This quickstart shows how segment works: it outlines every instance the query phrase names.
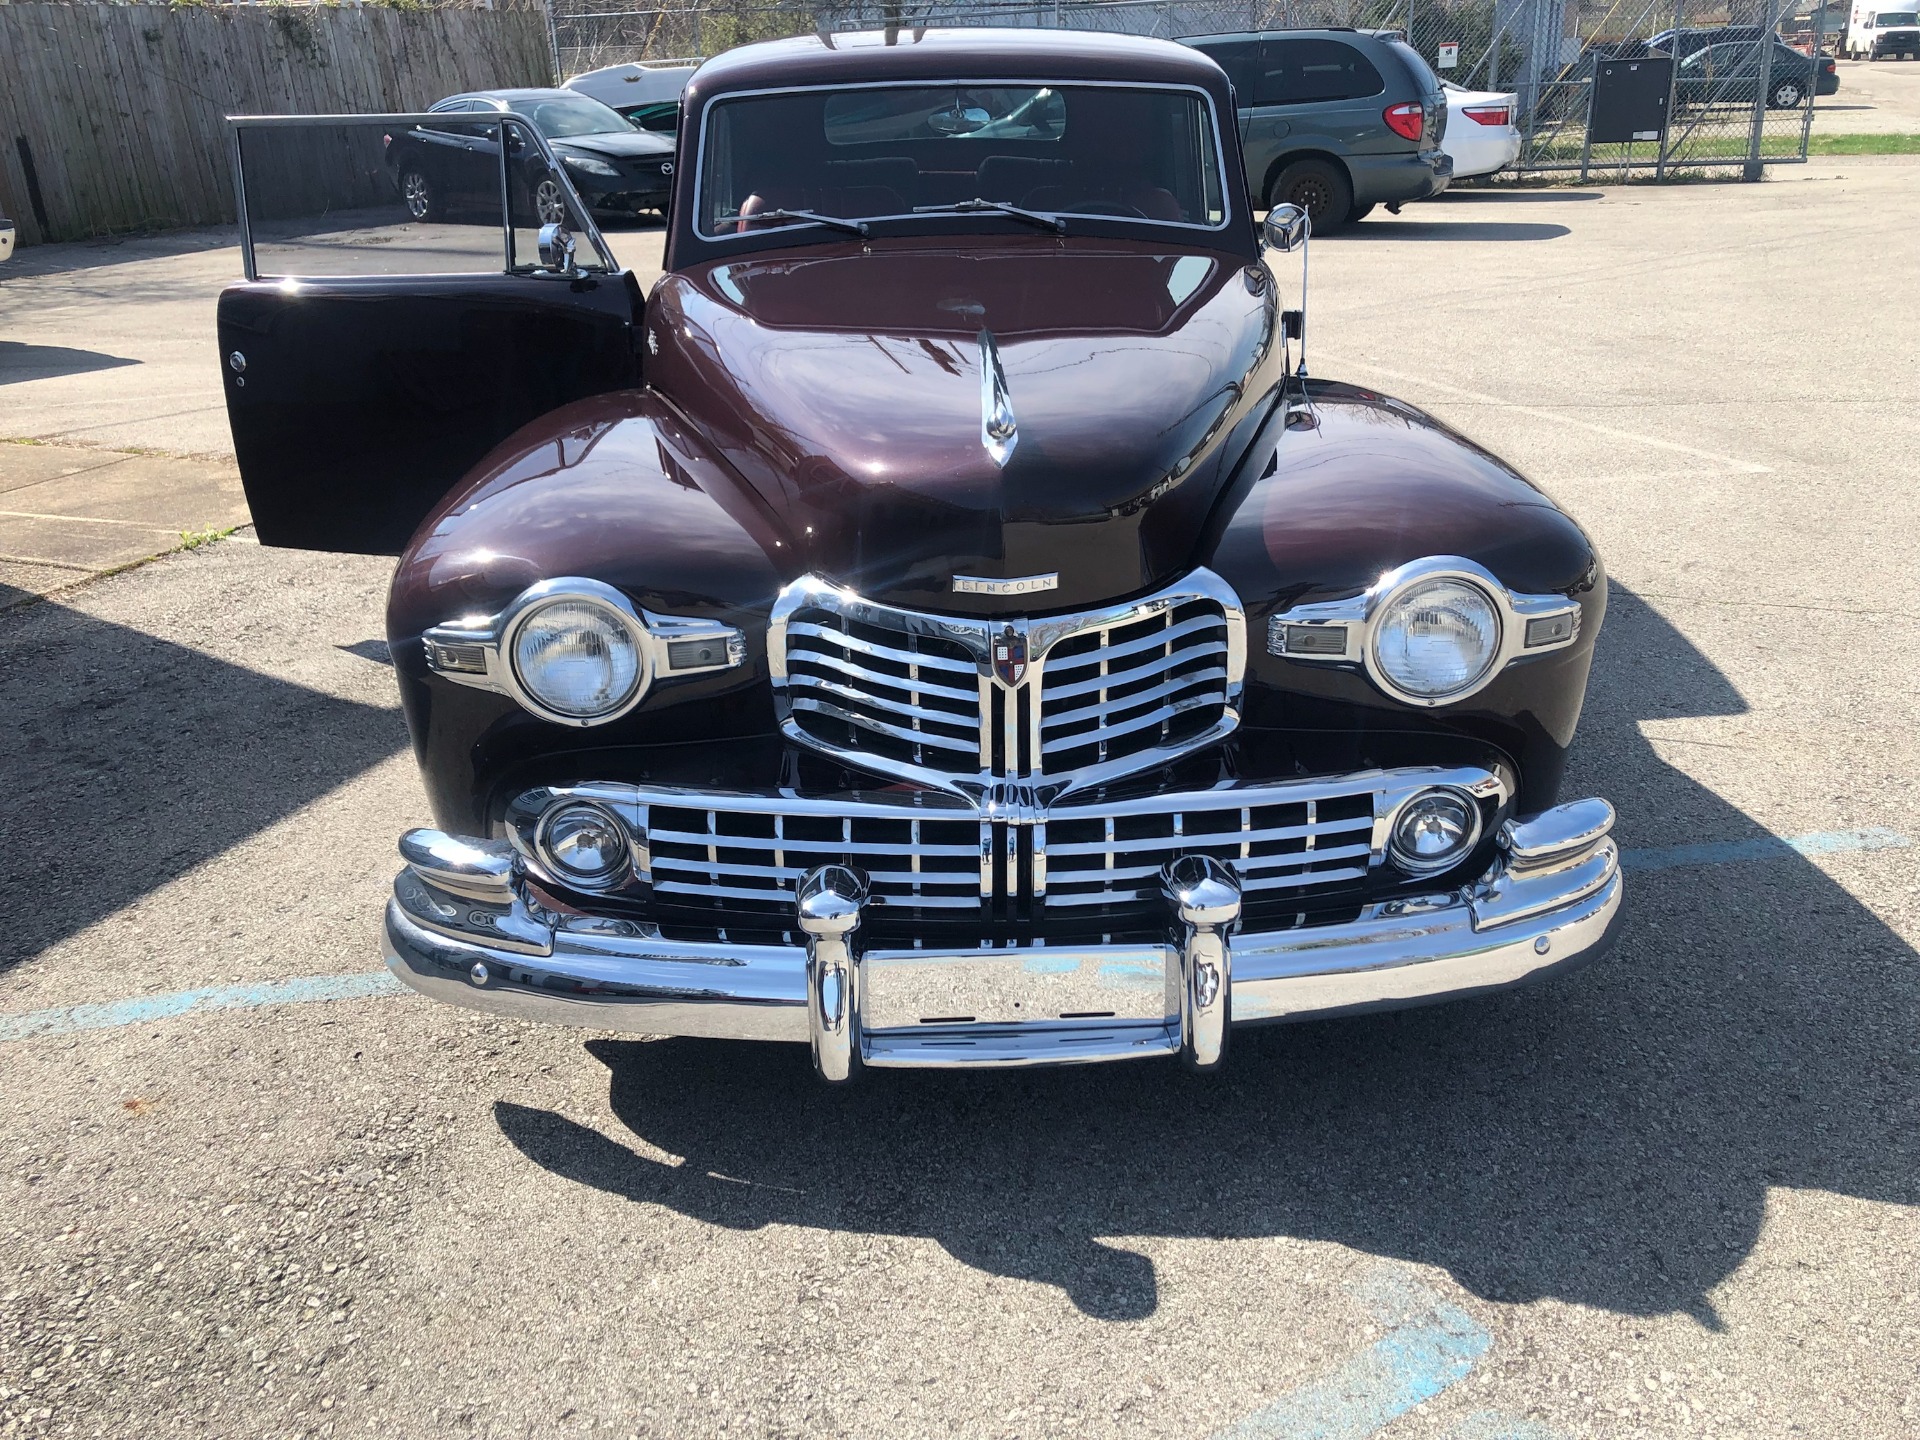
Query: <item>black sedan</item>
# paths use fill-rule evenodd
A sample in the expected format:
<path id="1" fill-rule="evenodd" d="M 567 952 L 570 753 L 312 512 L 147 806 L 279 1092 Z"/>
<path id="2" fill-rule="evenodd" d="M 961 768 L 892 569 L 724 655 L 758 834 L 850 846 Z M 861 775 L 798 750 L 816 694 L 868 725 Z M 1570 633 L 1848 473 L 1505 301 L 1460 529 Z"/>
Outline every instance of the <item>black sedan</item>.
<path id="1" fill-rule="evenodd" d="M 1681 106 L 1735 105 L 1752 107 L 1759 86 L 1762 54 L 1758 43 L 1733 42 L 1713 45 L 1682 58 L 1676 69 L 1676 99 Z M 1828 95 L 1838 92 L 1839 80 L 1834 59 L 1824 56 L 1813 59 L 1776 41 L 1766 78 L 1768 108 L 1791 109 L 1807 104 L 1809 94 Z"/>
<path id="2" fill-rule="evenodd" d="M 545 136 L 581 197 L 598 218 L 629 217 L 649 209 L 665 215 L 672 187 L 674 138 L 639 129 L 603 103 L 565 89 L 509 89 L 451 95 L 432 106 L 429 113 L 449 117 L 445 131 L 423 124 L 388 137 L 386 160 L 397 188 L 410 213 L 419 220 L 439 220 L 451 205 L 498 202 L 500 181 L 497 132 L 493 128 L 459 124 L 459 117 L 492 115 L 508 111 L 527 117 Z M 536 149 L 509 135 L 510 199 L 516 214 L 531 213 L 542 224 L 568 219 L 561 191 Z"/>

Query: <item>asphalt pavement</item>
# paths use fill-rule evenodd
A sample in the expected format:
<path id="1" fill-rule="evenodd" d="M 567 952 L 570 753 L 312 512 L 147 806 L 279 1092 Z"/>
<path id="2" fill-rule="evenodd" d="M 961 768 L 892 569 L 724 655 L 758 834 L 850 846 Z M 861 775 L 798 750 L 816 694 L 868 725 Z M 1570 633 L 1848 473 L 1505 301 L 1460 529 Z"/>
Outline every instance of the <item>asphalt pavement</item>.
<path id="1" fill-rule="evenodd" d="M 1614 594 L 1567 792 L 1613 799 L 1633 872 L 1616 955 L 1557 983 L 1485 1001 L 1237 1035 L 1227 1072 L 1204 1080 L 1162 1063 L 1006 1075 L 876 1074 L 842 1093 L 818 1087 L 799 1048 L 611 1037 L 495 1021 L 392 993 L 374 939 L 400 830 L 428 819 L 380 642 L 387 561 L 270 551 L 236 536 L 0 614 L 0 1076 L 0 1435 L 195 1436 L 1113 1436 L 1544 1440 L 1623 1436 L 1908 1437 L 1920 1434 L 1920 708 L 1913 590 L 1920 347 L 1909 312 L 1861 277 L 1920 274 L 1920 164 L 1822 161 L 1753 185 L 1464 193 L 1314 244 L 1308 366 L 1419 402 L 1529 471 L 1589 526 L 1609 564 Z M 139 360 L 0 388 L 0 432 L 220 453 L 210 301 L 233 256 L 212 236 L 27 254 L 0 284 L 7 339 Z M 653 231 L 614 240 L 644 266 Z"/>

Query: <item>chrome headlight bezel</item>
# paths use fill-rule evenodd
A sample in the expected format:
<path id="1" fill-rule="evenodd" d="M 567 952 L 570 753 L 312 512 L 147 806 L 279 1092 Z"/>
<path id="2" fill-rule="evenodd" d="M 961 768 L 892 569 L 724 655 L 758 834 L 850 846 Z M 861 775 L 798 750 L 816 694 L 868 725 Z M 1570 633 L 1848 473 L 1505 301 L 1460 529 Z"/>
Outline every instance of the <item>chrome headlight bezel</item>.
<path id="1" fill-rule="evenodd" d="M 1408 703 L 1429 707 L 1456 701 L 1485 687 L 1500 660 L 1511 623 L 1497 597 L 1498 587 L 1491 589 L 1475 577 L 1439 572 L 1410 576 L 1379 597 L 1370 616 L 1363 660 L 1370 678 L 1382 689 Z M 1491 643 L 1468 678 L 1449 689 L 1426 692 L 1410 688 L 1401 677 L 1395 677 L 1382 653 L 1382 642 L 1388 638 L 1395 614 L 1419 593 L 1445 586 L 1456 587 L 1485 602 L 1492 626 Z"/>
<path id="2" fill-rule="evenodd" d="M 540 719 L 568 727 L 587 727 L 611 723 L 634 711 L 661 681 L 731 669 L 745 664 L 745 635 L 737 628 L 712 621 L 658 614 L 637 606 L 616 587 L 585 577 L 563 577 L 537 582 L 496 614 L 467 617 L 427 629 L 422 638 L 429 670 L 447 681 L 503 694 Z M 572 715 L 554 708 L 527 686 L 515 665 L 515 649 L 522 628 L 548 606 L 568 602 L 597 607 L 616 617 L 636 645 L 636 682 L 617 706 L 590 716 Z"/>
<path id="3" fill-rule="evenodd" d="M 646 695 L 653 681 L 653 648 L 647 641 L 647 627 L 637 608 L 613 587 L 590 581 L 544 582 L 525 591 L 503 614 L 498 645 L 501 667 L 511 695 L 525 709 L 555 723 L 579 727 L 607 723 L 631 711 Z M 536 690 L 523 673 L 517 648 L 527 626 L 548 610 L 561 605 L 574 605 L 604 614 L 625 635 L 633 647 L 635 676 L 623 696 L 604 710 L 583 715 L 559 708 Z"/>
<path id="4" fill-rule="evenodd" d="M 1565 593 L 1529 594 L 1510 591 L 1483 565 L 1460 556 L 1433 556 L 1411 561 L 1386 572 L 1361 594 L 1345 599 L 1297 606 L 1268 617 L 1267 652 L 1286 660 L 1361 669 L 1376 687 L 1400 703 L 1419 708 L 1433 708 L 1460 703 L 1490 686 L 1514 662 L 1568 648 L 1578 641 L 1581 629 L 1581 602 Z M 1377 643 L 1382 620 L 1396 602 L 1419 587 L 1438 581 L 1456 581 L 1478 590 L 1492 605 L 1500 633 L 1490 662 L 1466 685 L 1441 695 L 1425 696 L 1402 689 L 1379 663 Z"/>

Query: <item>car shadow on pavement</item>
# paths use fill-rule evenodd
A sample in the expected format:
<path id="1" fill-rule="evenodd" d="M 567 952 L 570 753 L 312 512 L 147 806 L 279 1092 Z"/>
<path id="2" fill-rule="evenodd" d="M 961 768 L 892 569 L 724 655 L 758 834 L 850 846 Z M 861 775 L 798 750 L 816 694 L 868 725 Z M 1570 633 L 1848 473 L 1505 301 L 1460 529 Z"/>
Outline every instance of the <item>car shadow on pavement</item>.
<path id="1" fill-rule="evenodd" d="M 1552 223 L 1471 220 L 1432 222 L 1410 219 L 1403 213 L 1400 217 L 1382 216 L 1340 231 L 1343 239 L 1438 241 L 1542 241 L 1560 238 L 1571 233 L 1569 227 Z"/>
<path id="2" fill-rule="evenodd" d="M 1682 1311 L 1717 1329 L 1712 1293 L 1755 1248 L 1770 1186 L 1808 1187 L 1895 1204 L 1920 1203 L 1920 1159 L 1910 1027 L 1920 980 L 1915 951 L 1816 866 L 1785 850 L 1779 861 L 1632 872 L 1619 949 L 1594 967 L 1531 989 L 1428 1009 L 1236 1033 L 1222 1074 L 1193 1077 L 1168 1062 L 1026 1073 L 879 1072 L 839 1091 L 817 1085 L 802 1047 L 697 1041 L 592 1040 L 586 1048 L 608 1067 L 613 1115 L 666 1164 L 562 1115 L 500 1101 L 495 1114 L 505 1136 L 533 1162 L 577 1182 L 717 1225 L 746 1229 L 772 1224 L 935 1239 L 965 1265 L 1060 1287 L 1085 1314 L 1118 1322 L 1151 1316 L 1159 1303 L 1155 1265 L 1128 1238 L 1304 1238 L 1446 1269 L 1478 1297 L 1519 1303 L 1547 1297 L 1639 1316 Z M 1712 664 L 1651 608 L 1617 585 L 1569 794 L 1606 794 L 1620 807 L 1625 844 L 1641 848 L 1762 836 L 1752 820 L 1658 757 L 1638 721 L 1740 713 L 1747 706 Z M 1270 1250 L 1249 1253 L 1248 1265 L 1290 1263 Z"/>
<path id="3" fill-rule="evenodd" d="M 136 365 L 139 360 L 70 347 L 32 344 L 0 340 L 0 386 L 15 383 Z"/>
<path id="4" fill-rule="evenodd" d="M 407 746 L 405 726 L 397 710 L 335 697 L 49 601 L 0 612 L 0 753 L 6 756 L 0 805 L 0 974 L 195 867 L 221 854 Z M 0 585 L 0 605 L 21 592 Z"/>

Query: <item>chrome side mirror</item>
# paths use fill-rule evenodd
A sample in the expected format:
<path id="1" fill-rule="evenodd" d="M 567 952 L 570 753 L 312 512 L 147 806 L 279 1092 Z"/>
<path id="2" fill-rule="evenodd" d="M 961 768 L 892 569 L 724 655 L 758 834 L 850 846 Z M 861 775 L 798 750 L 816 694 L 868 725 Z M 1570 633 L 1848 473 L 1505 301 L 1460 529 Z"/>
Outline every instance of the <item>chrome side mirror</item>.
<path id="1" fill-rule="evenodd" d="M 1264 235 L 1267 246 L 1283 253 L 1289 253 L 1304 246 L 1310 235 L 1310 218 L 1304 209 L 1291 203 L 1273 206 L 1268 212 L 1264 224 Z"/>
<path id="2" fill-rule="evenodd" d="M 540 265 L 546 270 L 555 274 L 569 276 L 578 272 L 575 262 L 576 239 L 562 221 L 543 225 L 538 235 L 538 250 Z"/>

